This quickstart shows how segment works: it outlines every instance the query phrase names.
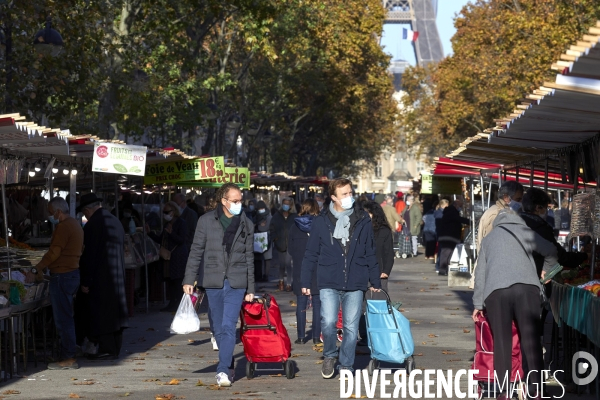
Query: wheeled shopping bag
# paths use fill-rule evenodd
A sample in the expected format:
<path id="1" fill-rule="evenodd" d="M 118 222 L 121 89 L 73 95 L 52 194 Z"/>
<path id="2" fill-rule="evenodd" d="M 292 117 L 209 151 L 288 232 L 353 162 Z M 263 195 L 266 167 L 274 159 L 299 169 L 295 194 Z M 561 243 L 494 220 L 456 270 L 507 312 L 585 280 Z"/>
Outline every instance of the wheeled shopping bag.
<path id="1" fill-rule="evenodd" d="M 394 244 L 393 248 L 395 256 L 395 258 L 403 258 L 405 259 L 410 256 L 413 257 L 412 238 L 408 230 L 405 225 L 402 232 L 394 232 Z"/>
<path id="2" fill-rule="evenodd" d="M 380 291 L 386 295 L 386 300 L 380 300 L 366 299 L 366 320 L 368 343 L 371 354 L 371 360 L 368 366 L 368 371 L 371 375 L 375 369 L 378 368 L 381 361 L 396 364 L 403 364 L 408 374 L 415 368 L 414 355 L 414 343 L 408 319 L 402 315 L 402 313 L 393 307 L 388 293 L 383 290 Z"/>
<path id="3" fill-rule="evenodd" d="M 246 378 L 252 379 L 257 368 L 257 363 L 281 363 L 287 379 L 292 379 L 295 375 L 295 363 L 289 359 L 291 355 L 291 342 L 287 331 L 282 321 L 280 310 L 276 300 L 268 294 L 261 297 L 256 296 L 253 302 L 244 302 L 241 311 L 241 339 L 247 360 L 246 371 Z M 271 369 L 260 369 L 266 371 Z"/>
<path id="4" fill-rule="evenodd" d="M 479 399 L 499 395 L 501 391 L 498 387 L 495 387 L 494 378 L 493 337 L 493 335 L 488 321 L 485 316 L 480 316 L 475 323 L 476 345 L 476 352 L 474 356 L 474 361 L 471 367 L 472 370 L 478 370 L 478 374 L 474 375 L 474 379 L 478 382 L 478 391 Z M 522 357 L 520 343 L 517 328 L 514 321 L 512 323 L 512 357 L 511 386 L 521 384 L 517 378 L 517 373 L 521 380 L 525 380 L 525 375 L 522 364 Z M 518 390 L 519 398 L 523 394 L 522 390 Z M 503 377 L 499 377 L 501 382 Z"/>

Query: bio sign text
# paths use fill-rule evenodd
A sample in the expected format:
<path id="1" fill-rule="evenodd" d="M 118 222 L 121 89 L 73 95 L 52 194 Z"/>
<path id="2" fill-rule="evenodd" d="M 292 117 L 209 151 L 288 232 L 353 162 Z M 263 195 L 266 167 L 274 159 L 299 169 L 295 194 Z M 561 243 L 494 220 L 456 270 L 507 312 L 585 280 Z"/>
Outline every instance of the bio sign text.
<path id="1" fill-rule="evenodd" d="M 123 144 L 104 142 L 95 143 L 94 147 L 92 171 L 97 172 L 102 172 L 119 174 L 143 176 L 145 168 L 147 148 L 144 146 L 136 146 Z"/>

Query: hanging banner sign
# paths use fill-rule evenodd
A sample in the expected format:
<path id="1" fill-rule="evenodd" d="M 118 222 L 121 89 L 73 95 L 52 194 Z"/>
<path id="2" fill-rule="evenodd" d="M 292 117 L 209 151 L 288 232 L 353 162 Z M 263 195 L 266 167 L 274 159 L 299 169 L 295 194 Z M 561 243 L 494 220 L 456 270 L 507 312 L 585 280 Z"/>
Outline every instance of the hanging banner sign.
<path id="1" fill-rule="evenodd" d="M 422 179 L 421 194 L 441 194 L 445 195 L 456 194 L 462 194 L 462 182 L 461 178 L 451 177 L 446 177 L 434 176 L 430 174 L 423 174 Z"/>
<path id="2" fill-rule="evenodd" d="M 223 176 L 224 172 L 224 159 L 222 155 L 217 157 L 213 157 L 190 159 L 154 164 L 146 166 L 146 172 L 144 176 L 144 184 L 175 183 L 186 181 L 195 181 L 202 179 L 213 178 Z"/>
<path id="3" fill-rule="evenodd" d="M 118 174 L 144 176 L 144 172 L 146 164 L 146 159 L 147 147 L 113 143 L 95 143 L 94 147 L 92 171 Z"/>
<path id="4" fill-rule="evenodd" d="M 216 178 L 199 180 L 191 182 L 185 182 L 180 184 L 183 186 L 218 188 L 226 183 L 233 183 L 237 185 L 242 189 L 250 189 L 250 173 L 248 168 L 238 167 L 225 167 L 222 175 L 217 176 Z"/>

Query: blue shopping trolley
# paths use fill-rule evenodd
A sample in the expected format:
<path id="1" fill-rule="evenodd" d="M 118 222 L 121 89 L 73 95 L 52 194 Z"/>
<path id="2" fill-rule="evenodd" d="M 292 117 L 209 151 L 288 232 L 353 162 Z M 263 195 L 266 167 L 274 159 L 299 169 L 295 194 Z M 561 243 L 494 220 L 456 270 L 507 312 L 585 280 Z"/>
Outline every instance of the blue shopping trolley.
<path id="1" fill-rule="evenodd" d="M 368 344 L 371 354 L 371 359 L 368 366 L 368 371 L 370 375 L 374 370 L 378 368 L 381 361 L 396 364 L 403 364 L 408 374 L 415 368 L 415 363 L 413 354 L 414 350 L 414 343 L 410 327 L 410 321 L 399 311 L 393 307 L 388 293 L 383 290 L 381 292 L 385 294 L 387 300 L 380 300 L 366 299 L 366 320 Z"/>

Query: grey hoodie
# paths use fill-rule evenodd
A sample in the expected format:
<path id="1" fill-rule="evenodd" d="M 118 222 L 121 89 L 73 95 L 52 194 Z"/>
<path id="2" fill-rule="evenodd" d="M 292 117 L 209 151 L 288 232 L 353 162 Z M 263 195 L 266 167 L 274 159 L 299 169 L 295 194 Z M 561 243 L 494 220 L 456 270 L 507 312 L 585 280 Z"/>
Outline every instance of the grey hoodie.
<path id="1" fill-rule="evenodd" d="M 537 286 L 541 289 L 540 278 L 537 274 L 532 255 L 533 250 L 544 257 L 543 271 L 551 269 L 557 262 L 557 248 L 528 227 L 520 216 L 510 209 L 505 209 L 500 212 L 494 221 L 492 231 L 483 239 L 475 271 L 475 282 L 473 300 L 475 309 L 483 310 L 485 300 L 493 291 L 509 287 L 515 284 L 528 284 Z M 523 250 L 515 238 L 499 226 L 506 228 L 518 238 L 527 251 L 527 255 Z"/>

